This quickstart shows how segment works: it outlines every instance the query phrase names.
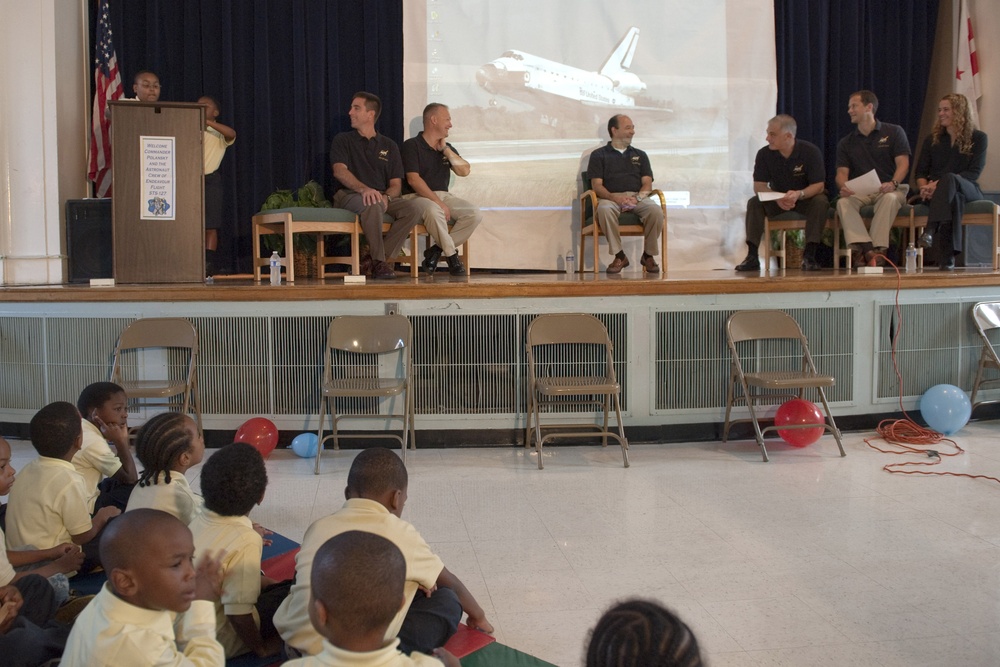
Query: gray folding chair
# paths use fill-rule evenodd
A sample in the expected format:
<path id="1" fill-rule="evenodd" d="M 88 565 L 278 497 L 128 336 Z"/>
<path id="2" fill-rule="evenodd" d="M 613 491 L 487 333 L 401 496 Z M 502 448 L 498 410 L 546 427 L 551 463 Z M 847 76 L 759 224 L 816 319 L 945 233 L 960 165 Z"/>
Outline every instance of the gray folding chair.
<path id="1" fill-rule="evenodd" d="M 334 318 L 329 325 L 324 355 L 324 367 L 320 401 L 318 435 L 319 440 L 314 472 L 319 475 L 321 455 L 325 441 L 333 439 L 334 449 L 339 449 L 339 438 L 393 438 L 401 443 L 401 457 L 405 463 L 407 444 L 415 448 L 414 406 L 412 392 L 412 328 L 408 319 L 401 315 L 380 316 L 343 316 Z M 376 419 L 385 421 L 400 420 L 402 424 L 402 435 L 381 431 L 370 434 L 339 435 L 339 422 L 346 419 Z M 401 397 L 403 411 L 338 413 L 336 399 L 348 398 L 380 400 Z M 323 429 L 328 408 L 332 425 L 332 433 L 324 438 Z M 386 364 L 394 366 L 391 375 L 382 371 L 388 371 Z"/>
<path id="2" fill-rule="evenodd" d="M 982 389 L 989 389 L 1000 385 L 1000 377 L 984 378 L 984 370 L 989 369 L 1000 372 L 1000 360 L 991 337 L 998 339 L 997 331 L 1000 327 L 1000 302 L 980 302 L 973 306 L 971 313 L 977 332 L 983 343 L 975 379 L 970 399 L 973 410 L 980 405 L 1000 402 L 1000 398 L 976 402 L 977 394 Z"/>
<path id="3" fill-rule="evenodd" d="M 806 388 L 816 389 L 827 417 L 822 427 L 833 434 L 842 456 L 847 456 L 841 441 L 841 435 L 829 407 L 824 389 L 836 385 L 834 376 L 818 374 L 809 351 L 808 342 L 795 320 L 785 312 L 774 310 L 738 311 L 731 315 L 726 324 L 727 343 L 732 357 L 731 372 L 728 384 L 723 442 L 726 443 L 731 424 L 741 422 L 753 422 L 756 440 L 766 463 L 768 458 L 762 434 L 779 428 L 773 425 L 761 429 L 755 408 L 761 401 L 774 401 L 796 397 L 802 398 Z M 784 345 L 781 359 L 771 359 L 761 345 L 773 340 Z M 730 420 L 732 406 L 746 404 L 750 414 L 749 419 Z M 782 430 L 800 428 L 817 428 L 817 424 L 781 426 Z M 754 372 L 745 372 L 748 365 L 761 369 Z M 742 395 L 735 394 L 737 386 L 742 389 Z M 788 368 L 789 362 L 794 363 L 794 368 Z"/>
<path id="4" fill-rule="evenodd" d="M 528 410 L 525 434 L 525 448 L 530 447 L 533 434 L 535 440 L 539 469 L 543 469 L 542 450 L 545 441 L 556 438 L 579 437 L 581 430 L 595 430 L 602 438 L 602 445 L 607 446 L 608 437 L 616 439 L 622 448 L 624 467 L 629 467 L 627 441 L 625 437 L 619 400 L 620 386 L 616 379 L 613 365 L 612 344 L 606 328 L 600 320 L 588 314 L 548 314 L 537 316 L 527 329 L 528 391 Z M 603 425 L 586 423 L 541 425 L 540 418 L 542 407 L 561 409 L 591 405 L 603 410 Z M 556 346 L 588 348 L 593 358 L 583 362 L 563 356 L 558 361 L 550 359 L 539 360 L 539 352 L 544 347 Z M 617 422 L 617 433 L 608 429 L 609 411 L 613 403 Z M 570 431 L 562 430 L 542 435 L 542 429 L 575 429 Z M 573 401 L 566 401 L 566 397 L 578 397 Z"/>
<path id="5" fill-rule="evenodd" d="M 186 413 L 193 407 L 198 427 L 202 427 L 197 371 L 198 338 L 196 330 L 190 321 L 182 318 L 144 318 L 132 322 L 121 334 L 115 351 L 111 373 L 111 381 L 123 387 L 129 399 L 158 399 L 165 400 L 175 396 L 183 396 L 182 412 Z M 154 353 L 158 348 L 166 355 L 163 363 L 157 365 L 166 367 L 165 377 L 149 378 L 146 373 L 153 365 L 144 363 L 146 353 Z"/>

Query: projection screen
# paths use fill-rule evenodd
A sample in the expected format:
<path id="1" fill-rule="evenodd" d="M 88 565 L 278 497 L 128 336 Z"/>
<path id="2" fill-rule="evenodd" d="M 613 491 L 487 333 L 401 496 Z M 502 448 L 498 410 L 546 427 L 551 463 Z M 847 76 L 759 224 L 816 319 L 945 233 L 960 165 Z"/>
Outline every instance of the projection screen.
<path id="1" fill-rule="evenodd" d="M 650 154 L 656 187 L 668 194 L 669 270 L 728 267 L 744 249 L 743 212 L 751 190 L 752 159 L 763 140 L 766 121 L 774 115 L 776 99 L 773 8 L 770 0 L 641 1 L 554 3 L 537 1 L 406 0 L 404 22 L 404 136 L 412 137 L 421 129 L 421 111 L 429 101 L 449 105 L 453 127 L 448 141 L 473 165 L 470 177 L 452 179 L 451 191 L 482 207 L 484 221 L 472 239 L 475 268 L 559 270 L 570 247 L 579 254 L 579 195 L 589 153 L 608 141 L 607 120 L 616 113 L 631 116 L 637 130 L 632 144 Z M 626 238 L 625 250 L 633 257 L 641 253 L 641 238 Z M 601 268 L 611 260 L 601 243 Z M 588 244 L 588 258 L 578 258 L 589 270 L 593 265 Z"/>

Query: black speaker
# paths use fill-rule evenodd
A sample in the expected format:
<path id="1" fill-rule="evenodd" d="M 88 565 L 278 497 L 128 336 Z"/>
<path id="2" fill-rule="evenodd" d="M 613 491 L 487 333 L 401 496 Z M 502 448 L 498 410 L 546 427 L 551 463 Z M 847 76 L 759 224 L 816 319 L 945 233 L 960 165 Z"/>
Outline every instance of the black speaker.
<path id="1" fill-rule="evenodd" d="M 66 200 L 66 231 L 68 266 L 68 282 L 73 283 L 88 282 L 93 278 L 113 278 L 113 257 L 112 200 L 108 198 L 96 199 Z"/>

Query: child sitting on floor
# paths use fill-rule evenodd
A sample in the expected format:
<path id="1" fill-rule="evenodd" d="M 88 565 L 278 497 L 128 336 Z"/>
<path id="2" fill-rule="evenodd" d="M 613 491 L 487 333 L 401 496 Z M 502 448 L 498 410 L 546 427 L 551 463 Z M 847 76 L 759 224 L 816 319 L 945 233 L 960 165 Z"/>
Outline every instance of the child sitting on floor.
<path id="1" fill-rule="evenodd" d="M 221 600 L 216 604 L 217 636 L 229 658 L 252 651 L 259 657 L 275 655 L 282 649 L 282 642 L 273 625 L 274 612 L 288 591 L 288 585 L 282 587 L 261 574 L 262 538 L 248 517 L 249 512 L 262 501 L 267 485 L 267 474 L 262 455 L 248 443 L 234 443 L 221 448 L 206 461 L 200 476 L 204 508 L 190 523 L 197 554 L 213 551 L 225 552 L 222 558 L 223 579 Z"/>
<path id="2" fill-rule="evenodd" d="M 62 574 L 62 582 L 58 586 L 59 590 L 69 590 L 64 576 L 79 570 L 85 559 L 79 546 L 67 542 L 45 550 L 25 549 L 17 551 L 7 551 L 5 533 L 0 529 L 0 586 L 14 585 L 20 592 L 24 602 L 20 613 L 38 625 L 42 625 L 53 617 L 57 605 L 65 600 L 60 598 L 53 589 L 56 585 L 38 586 L 36 579 L 44 580 Z M 16 471 L 11 463 L 11 450 L 8 442 L 0 436 L 0 497 L 9 494 L 15 479 Z M 16 572 L 15 568 L 29 571 Z"/>
<path id="3" fill-rule="evenodd" d="M 126 508 L 129 495 L 138 478 L 135 464 L 129 444 L 127 420 L 127 395 L 122 387 L 112 382 L 97 382 L 89 385 L 82 391 L 78 399 L 77 406 L 82 418 L 83 441 L 82 448 L 73 458 L 73 465 L 83 477 L 89 495 L 88 508 L 91 513 L 104 506 L 113 505 L 122 510 Z"/>
<path id="4" fill-rule="evenodd" d="M 203 500 L 191 488 L 185 476 L 185 472 L 202 461 L 205 449 L 204 441 L 195 421 L 183 413 L 168 412 L 156 415 L 140 428 L 136 440 L 136 454 L 144 468 L 128 502 L 127 511 L 143 508 L 159 509 L 173 515 L 186 525 L 202 510 Z"/>
<path id="5" fill-rule="evenodd" d="M 62 579 L 57 590 L 69 592 L 65 576 L 79 569 L 84 559 L 82 551 L 77 545 L 67 544 L 45 551 L 30 550 L 6 552 L 4 532 L 0 529 L 0 616 L 4 615 L 3 604 L 8 603 L 8 618 L 0 622 L 0 656 L 17 656 L 16 664 L 40 664 L 61 655 L 68 633 L 68 628 L 52 623 L 60 603 L 64 601 L 47 578 L 59 575 Z M 0 497 L 8 494 L 14 482 L 16 471 L 10 462 L 11 454 L 9 443 L 0 436 Z M 14 566 L 39 565 L 31 572 L 15 572 Z M 0 659 L 0 663 L 8 664 L 9 660 Z"/>
<path id="6" fill-rule="evenodd" d="M 194 546 L 190 530 L 177 519 L 162 511 L 142 509 L 127 512 L 109 526 L 102 537 L 100 546 L 108 580 L 96 597 L 75 620 L 61 663 L 62 667 L 105 665 L 225 665 L 224 652 L 215 635 L 215 613 L 213 600 L 218 599 L 221 577 L 220 562 L 209 554 L 203 554 L 197 566 L 193 566 Z"/>
<path id="7" fill-rule="evenodd" d="M 292 661 L 285 664 L 296 667 L 321 667 L 325 665 L 378 665 L 388 667 L 428 666 L 444 664 L 448 667 L 459 667 L 460 661 L 443 648 L 434 649 L 434 659 L 416 651 L 407 656 L 398 649 L 399 639 L 385 640 L 386 631 L 400 608 L 408 605 L 403 593 L 406 576 L 406 562 L 400 549 L 384 537 L 361 531 L 347 531 L 328 540 L 316 551 L 311 574 L 310 615 L 315 628 L 324 637 L 321 654 Z"/>
<path id="8" fill-rule="evenodd" d="M 340 510 L 313 523 L 306 531 L 301 549 L 296 556 L 296 581 L 274 617 L 275 625 L 288 645 L 304 654 L 314 655 L 322 651 L 322 638 L 310 622 L 310 584 L 312 563 L 318 548 L 331 537 L 350 530 L 361 530 L 383 536 L 400 548 L 406 561 L 405 603 L 386 630 L 385 640 L 400 639 L 400 648 L 405 654 L 414 650 L 427 654 L 442 646 L 455 631 L 464 611 L 468 614 L 467 626 L 492 634 L 493 629 L 481 607 L 459 578 L 450 572 L 413 526 L 400 518 L 407 496 L 408 476 L 402 461 L 393 451 L 383 448 L 371 448 L 362 451 L 356 456 L 349 473 L 345 493 L 347 500 Z"/>
<path id="9" fill-rule="evenodd" d="M 592 631 L 586 655 L 586 667 L 641 667 L 649 665 L 658 665 L 664 667 L 700 667 L 702 662 L 697 641 L 688 626 L 669 610 L 652 601 L 635 599 L 623 602 L 606 611 Z"/>
<path id="10" fill-rule="evenodd" d="M 62 549 L 71 542 L 82 547 L 86 557 L 79 571 L 84 574 L 100 564 L 97 538 L 109 520 L 122 512 L 116 507 L 103 507 L 91 518 L 87 508 L 87 494 L 82 477 L 70 463 L 82 444 L 81 418 L 76 407 L 68 402 L 55 402 L 42 408 L 30 421 L 30 438 L 40 457 L 26 464 L 10 492 L 7 516 L 7 547 L 12 550 L 28 548 L 41 550 Z"/>

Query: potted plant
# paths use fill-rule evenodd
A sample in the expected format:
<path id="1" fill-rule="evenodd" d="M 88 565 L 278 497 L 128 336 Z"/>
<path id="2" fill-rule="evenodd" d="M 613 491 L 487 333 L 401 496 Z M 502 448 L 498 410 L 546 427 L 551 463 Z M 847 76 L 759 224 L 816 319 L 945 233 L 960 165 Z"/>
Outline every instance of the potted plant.
<path id="1" fill-rule="evenodd" d="M 298 207 L 317 208 L 332 208 L 332 204 L 325 198 L 321 185 L 312 180 L 296 190 L 279 189 L 270 194 L 261 207 L 261 211 Z M 295 273 L 305 277 L 315 277 L 316 236 L 309 234 L 298 234 L 293 237 L 295 260 Z M 286 256 L 283 235 L 277 234 L 270 234 L 261 238 L 261 244 L 268 254 L 277 251 L 279 255 Z"/>

